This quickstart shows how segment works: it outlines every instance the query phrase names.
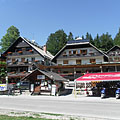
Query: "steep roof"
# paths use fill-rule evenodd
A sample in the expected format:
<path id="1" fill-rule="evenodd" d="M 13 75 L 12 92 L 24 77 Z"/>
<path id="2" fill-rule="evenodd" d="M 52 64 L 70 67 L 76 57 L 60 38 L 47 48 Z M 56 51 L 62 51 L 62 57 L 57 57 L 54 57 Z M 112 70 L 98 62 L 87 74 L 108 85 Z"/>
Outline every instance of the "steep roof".
<path id="1" fill-rule="evenodd" d="M 54 72 L 48 71 L 44 71 L 37 68 L 35 71 L 34 69 L 34 71 L 23 78 L 20 80 L 22 81 L 29 77 L 33 74 L 38 71 L 39 72 L 51 79 L 55 81 L 67 81 L 65 82 L 69 81 L 58 74 Z"/>
<path id="2" fill-rule="evenodd" d="M 54 59 L 52 58 L 54 57 L 50 52 L 46 51 L 47 52 L 43 51 L 42 47 L 41 47 L 36 43 L 32 42 L 29 40 L 23 37 L 19 37 L 6 51 L 2 54 L 5 54 L 16 44 L 19 39 L 22 39 L 23 40 L 34 49 L 38 52 L 41 56 L 46 57 L 50 59 Z"/>
<path id="3" fill-rule="evenodd" d="M 77 42 L 69 42 L 56 54 L 52 60 L 52 61 L 56 61 L 55 60 L 65 49 L 78 48 L 90 47 L 91 46 L 92 47 L 102 54 L 106 57 L 108 58 L 108 56 L 103 52 L 97 48 L 93 45 L 87 40 L 82 41 L 80 40 L 82 42 L 78 42 L 76 39 Z M 75 40 L 74 39 L 74 41 L 75 41 Z"/>
<path id="4" fill-rule="evenodd" d="M 120 46 L 116 45 L 114 46 L 105 53 L 107 54 L 115 48 L 119 48 L 120 50 Z"/>

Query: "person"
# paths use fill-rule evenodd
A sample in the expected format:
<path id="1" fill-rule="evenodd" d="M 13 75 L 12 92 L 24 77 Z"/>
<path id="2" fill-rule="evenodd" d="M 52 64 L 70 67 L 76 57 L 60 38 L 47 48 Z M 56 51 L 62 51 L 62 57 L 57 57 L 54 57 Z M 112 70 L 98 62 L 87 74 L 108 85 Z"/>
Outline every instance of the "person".
<path id="1" fill-rule="evenodd" d="M 10 87 L 8 87 L 8 96 L 12 94 L 10 93 L 12 92 Z"/>

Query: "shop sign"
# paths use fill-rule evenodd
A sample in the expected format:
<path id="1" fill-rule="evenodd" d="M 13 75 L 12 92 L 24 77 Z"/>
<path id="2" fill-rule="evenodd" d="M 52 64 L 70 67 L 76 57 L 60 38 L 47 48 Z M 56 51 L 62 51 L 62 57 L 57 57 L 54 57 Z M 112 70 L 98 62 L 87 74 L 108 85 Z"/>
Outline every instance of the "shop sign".
<path id="1" fill-rule="evenodd" d="M 56 85 L 52 85 L 52 88 L 51 95 L 55 96 L 56 90 Z"/>
<path id="2" fill-rule="evenodd" d="M 31 91 L 34 91 L 34 84 L 31 84 Z"/>
<path id="3" fill-rule="evenodd" d="M 45 79 L 45 75 L 37 75 L 37 79 Z"/>
<path id="4" fill-rule="evenodd" d="M 0 84 L 0 91 L 6 91 L 7 89 L 7 84 Z"/>

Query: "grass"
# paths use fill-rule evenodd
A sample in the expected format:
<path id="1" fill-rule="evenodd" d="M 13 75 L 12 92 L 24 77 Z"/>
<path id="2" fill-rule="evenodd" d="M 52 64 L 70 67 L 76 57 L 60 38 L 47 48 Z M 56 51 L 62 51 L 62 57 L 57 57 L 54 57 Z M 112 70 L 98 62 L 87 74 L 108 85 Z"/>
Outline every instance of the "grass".
<path id="1" fill-rule="evenodd" d="M 58 114 L 50 113 L 40 113 L 42 114 L 55 116 L 64 116 L 62 114 Z"/>
<path id="2" fill-rule="evenodd" d="M 51 119 L 39 118 L 27 117 L 22 117 L 10 116 L 4 115 L 0 115 L 0 120 L 53 120 Z"/>

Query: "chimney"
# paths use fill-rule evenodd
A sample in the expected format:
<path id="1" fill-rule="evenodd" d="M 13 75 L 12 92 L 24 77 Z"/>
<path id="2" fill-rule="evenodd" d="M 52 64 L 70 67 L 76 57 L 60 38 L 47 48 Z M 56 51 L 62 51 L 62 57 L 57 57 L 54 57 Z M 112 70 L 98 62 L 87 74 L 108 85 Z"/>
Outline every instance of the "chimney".
<path id="1" fill-rule="evenodd" d="M 32 43 L 35 43 L 35 40 L 32 40 Z"/>
<path id="2" fill-rule="evenodd" d="M 46 52 L 47 52 L 47 49 L 45 44 L 43 47 L 43 51 Z"/>

